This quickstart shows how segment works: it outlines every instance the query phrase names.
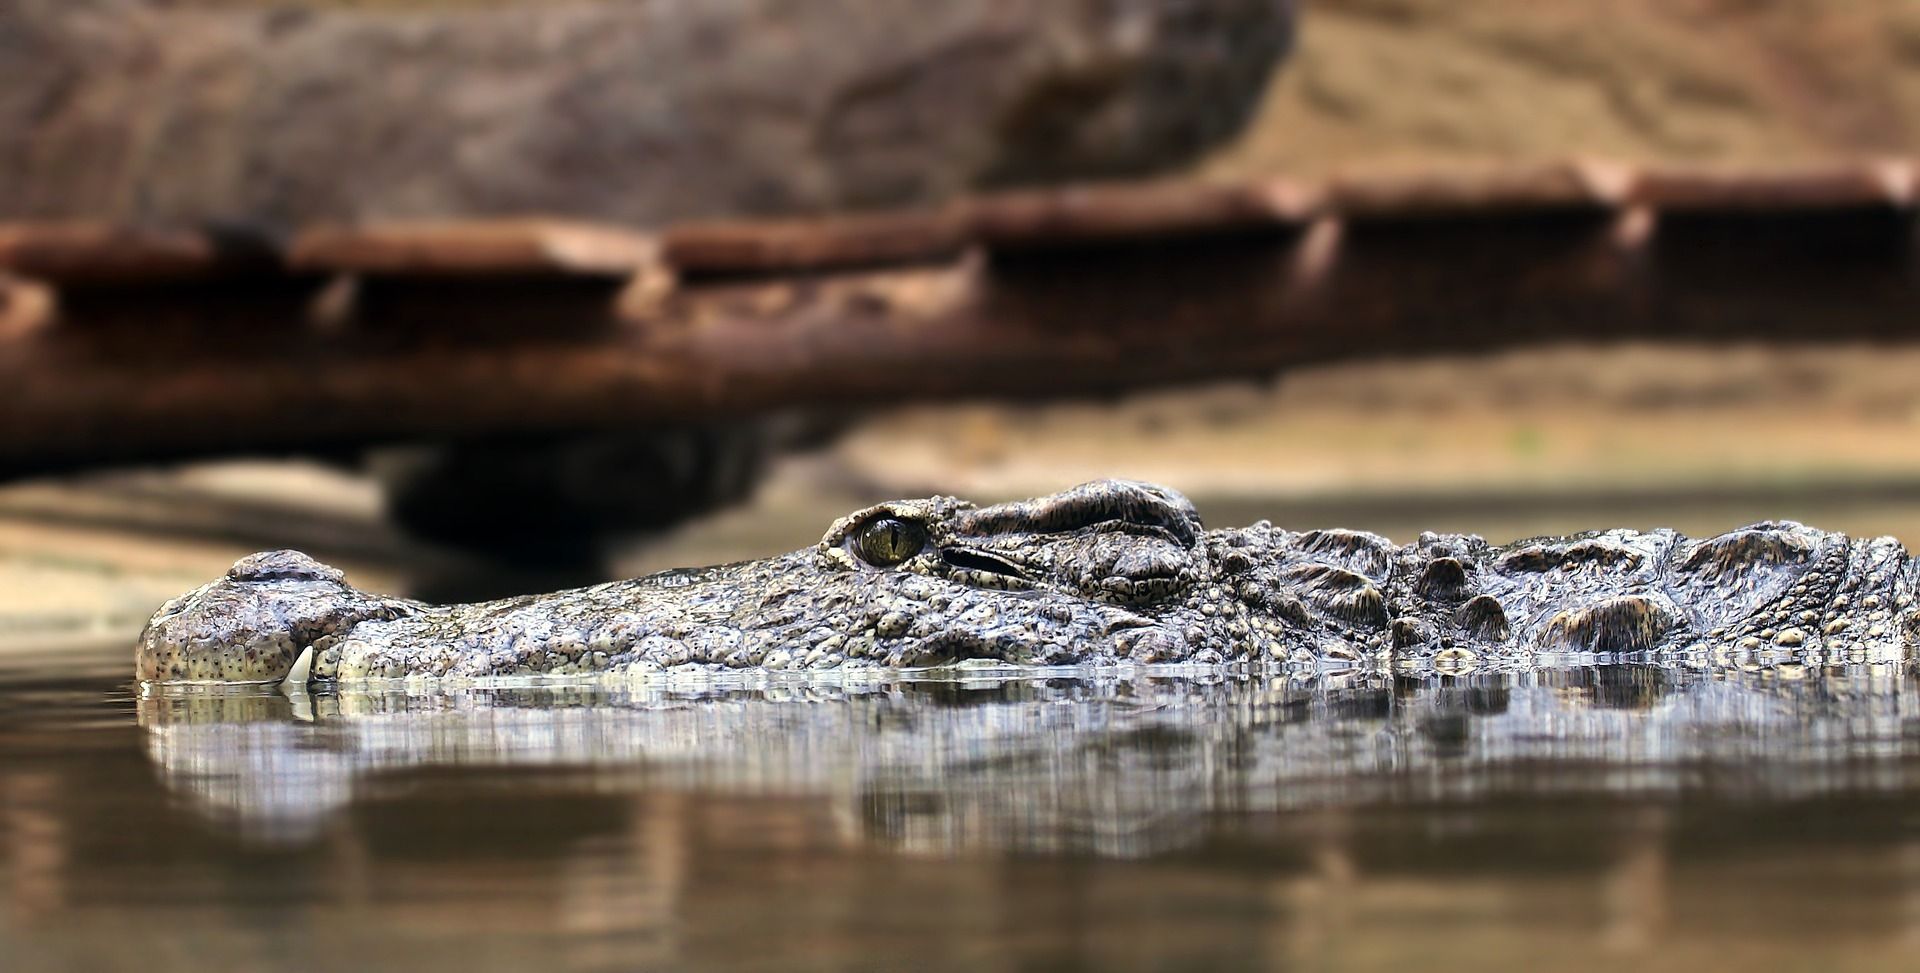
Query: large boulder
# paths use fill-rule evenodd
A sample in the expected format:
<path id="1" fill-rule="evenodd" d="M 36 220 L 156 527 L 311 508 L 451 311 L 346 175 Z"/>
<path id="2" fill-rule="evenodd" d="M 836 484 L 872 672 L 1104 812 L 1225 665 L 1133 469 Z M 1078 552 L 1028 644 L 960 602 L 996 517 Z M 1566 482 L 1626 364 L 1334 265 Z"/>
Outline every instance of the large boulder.
<path id="1" fill-rule="evenodd" d="M 0 6 L 0 218 L 95 216 L 163 223 L 220 220 L 279 225 L 315 220 L 546 212 L 645 223 L 688 217 L 908 204 L 982 185 L 1142 173 L 1184 164 L 1241 128 L 1290 42 L 1294 0 L 609 0 L 556 4 L 525 0 L 307 0 L 9 0 Z"/>

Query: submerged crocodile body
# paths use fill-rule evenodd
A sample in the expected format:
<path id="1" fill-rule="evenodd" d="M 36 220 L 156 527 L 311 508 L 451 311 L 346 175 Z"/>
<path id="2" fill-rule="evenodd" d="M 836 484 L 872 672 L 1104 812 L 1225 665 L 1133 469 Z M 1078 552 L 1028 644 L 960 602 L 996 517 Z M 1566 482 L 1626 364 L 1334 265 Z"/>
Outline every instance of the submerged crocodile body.
<path id="1" fill-rule="evenodd" d="M 1428 533 L 1401 547 L 1373 534 L 1343 530 L 1287 531 L 1263 522 L 1244 528 L 1206 530 L 1188 499 L 1165 487 L 1108 479 L 1030 501 L 980 507 L 948 497 L 882 503 L 840 519 L 815 547 L 763 560 L 665 573 L 552 594 L 464 605 L 436 606 L 358 591 L 336 570 L 291 550 L 253 554 L 217 580 L 168 603 L 151 619 L 136 648 L 136 674 L 148 681 L 256 681 L 643 672 L 685 666 L 768 670 L 938 666 L 977 660 L 1034 665 L 1527 662 L 1541 655 L 1781 650 L 1836 659 L 1904 658 L 1917 633 L 1915 561 L 1891 538 L 1860 540 L 1787 522 L 1759 524 L 1704 540 L 1667 531 L 1612 530 L 1493 546 L 1476 536 Z"/>

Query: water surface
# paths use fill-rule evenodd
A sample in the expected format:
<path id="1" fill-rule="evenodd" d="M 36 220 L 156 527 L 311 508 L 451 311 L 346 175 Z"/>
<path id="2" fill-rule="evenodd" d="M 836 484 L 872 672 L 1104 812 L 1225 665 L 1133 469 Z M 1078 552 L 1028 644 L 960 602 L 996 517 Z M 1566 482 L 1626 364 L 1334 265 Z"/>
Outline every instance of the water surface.
<path id="1" fill-rule="evenodd" d="M 427 969 L 1442 969 L 1912 969 L 1920 953 L 1920 675 L 1904 666 L 1697 668 L 1622 665 L 1527 673 L 954 680 L 320 693 L 135 691 L 120 649 L 0 659 L 0 949 L 7 970 L 67 968 L 361 970 L 371 963 Z"/>

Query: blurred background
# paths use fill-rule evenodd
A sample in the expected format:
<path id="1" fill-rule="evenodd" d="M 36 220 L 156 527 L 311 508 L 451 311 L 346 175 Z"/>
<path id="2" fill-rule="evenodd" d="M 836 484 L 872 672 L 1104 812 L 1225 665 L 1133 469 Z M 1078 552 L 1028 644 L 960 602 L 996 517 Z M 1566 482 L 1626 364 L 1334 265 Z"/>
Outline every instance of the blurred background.
<path id="1" fill-rule="evenodd" d="M 255 549 L 292 545 L 344 566 L 363 587 L 473 598 L 786 550 L 811 542 L 837 514 L 879 498 L 949 493 L 982 501 L 1033 495 L 1104 475 L 1155 479 L 1190 494 L 1210 522 L 1476 531 L 1496 540 L 1611 525 L 1714 532 L 1769 517 L 1920 542 L 1920 351 L 1909 335 L 1916 277 L 1909 160 L 1920 136 L 1920 4 L 1909 0 L 1564 0 L 1552 4 L 1423 0 L 1036 0 L 927 5 L 913 0 L 529 3 L 512 0 L 6 0 L 0 22 L 0 648 L 130 638 L 156 605 Z M 1529 168 L 1575 158 L 1612 164 L 1584 197 L 1524 198 Z M 943 220 L 978 200 L 1040 199 L 1041 213 L 987 238 Z M 1134 222 L 1072 186 L 1154 186 L 1174 203 Z M 1180 215 L 1211 191 L 1266 207 L 1192 225 Z M 1663 195 L 1634 195 L 1634 173 L 1682 172 Z M 1304 311 L 1288 295 L 1361 266 Z M 1535 272 L 1574 255 L 1571 285 Z"/>
<path id="2" fill-rule="evenodd" d="M 449 599 L 516 593 L 794 549 L 869 501 L 947 492 L 985 503 L 1111 476 L 1157 480 L 1190 494 L 1209 523 L 1479 532 L 1496 541 L 1619 525 L 1710 533 L 1773 517 L 1920 544 L 1919 0 L 0 0 L 0 969 L 135 969 L 1100 969 L 1908 969 L 1920 932 L 1920 687 L 1913 667 L 1753 661 L 1502 671 L 913 680 L 212 692 L 130 686 L 126 649 L 154 608 L 260 548 L 301 547 L 370 589 Z"/>

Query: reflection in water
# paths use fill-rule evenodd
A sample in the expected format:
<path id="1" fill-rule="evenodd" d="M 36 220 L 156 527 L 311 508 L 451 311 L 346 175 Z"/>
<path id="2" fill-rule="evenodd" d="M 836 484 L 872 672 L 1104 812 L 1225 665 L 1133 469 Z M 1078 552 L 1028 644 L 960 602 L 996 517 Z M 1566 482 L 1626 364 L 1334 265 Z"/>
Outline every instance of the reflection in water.
<path id="1" fill-rule="evenodd" d="M 984 848 L 1136 857 L 1197 844 L 1217 814 L 1470 801 L 1517 788 L 1536 796 L 1675 797 L 1708 782 L 1720 799 L 1786 800 L 1839 791 L 1905 788 L 1914 784 L 1891 758 L 1917 754 L 1902 725 L 1920 709 L 1911 675 L 1889 665 L 1814 670 L 1788 665 L 1752 672 L 1626 666 L 1458 676 L 1363 674 L 1309 678 L 1222 677 L 1125 680 L 1108 677 L 881 682 L 848 686 L 802 683 L 757 689 L 536 687 L 282 695 L 274 691 L 152 691 L 138 703 L 150 755 L 166 783 L 206 815 L 259 839 L 294 842 L 315 836 L 344 808 L 387 785 L 394 771 L 439 768 L 547 768 L 566 789 L 591 780 L 595 792 L 692 790 L 825 798 L 846 839 L 941 855 Z"/>
<path id="2" fill-rule="evenodd" d="M 283 970 L 440 969 L 1568 969 L 1911 969 L 1920 930 L 1920 676 L 1906 667 L 1697 669 L 1621 666 L 1502 674 L 1116 680 L 1109 677 L 631 689 L 543 687 L 411 693 L 126 692 L 123 654 L 84 676 L 63 658 L 39 676 L 0 669 L 0 953 L 7 969 Z"/>

